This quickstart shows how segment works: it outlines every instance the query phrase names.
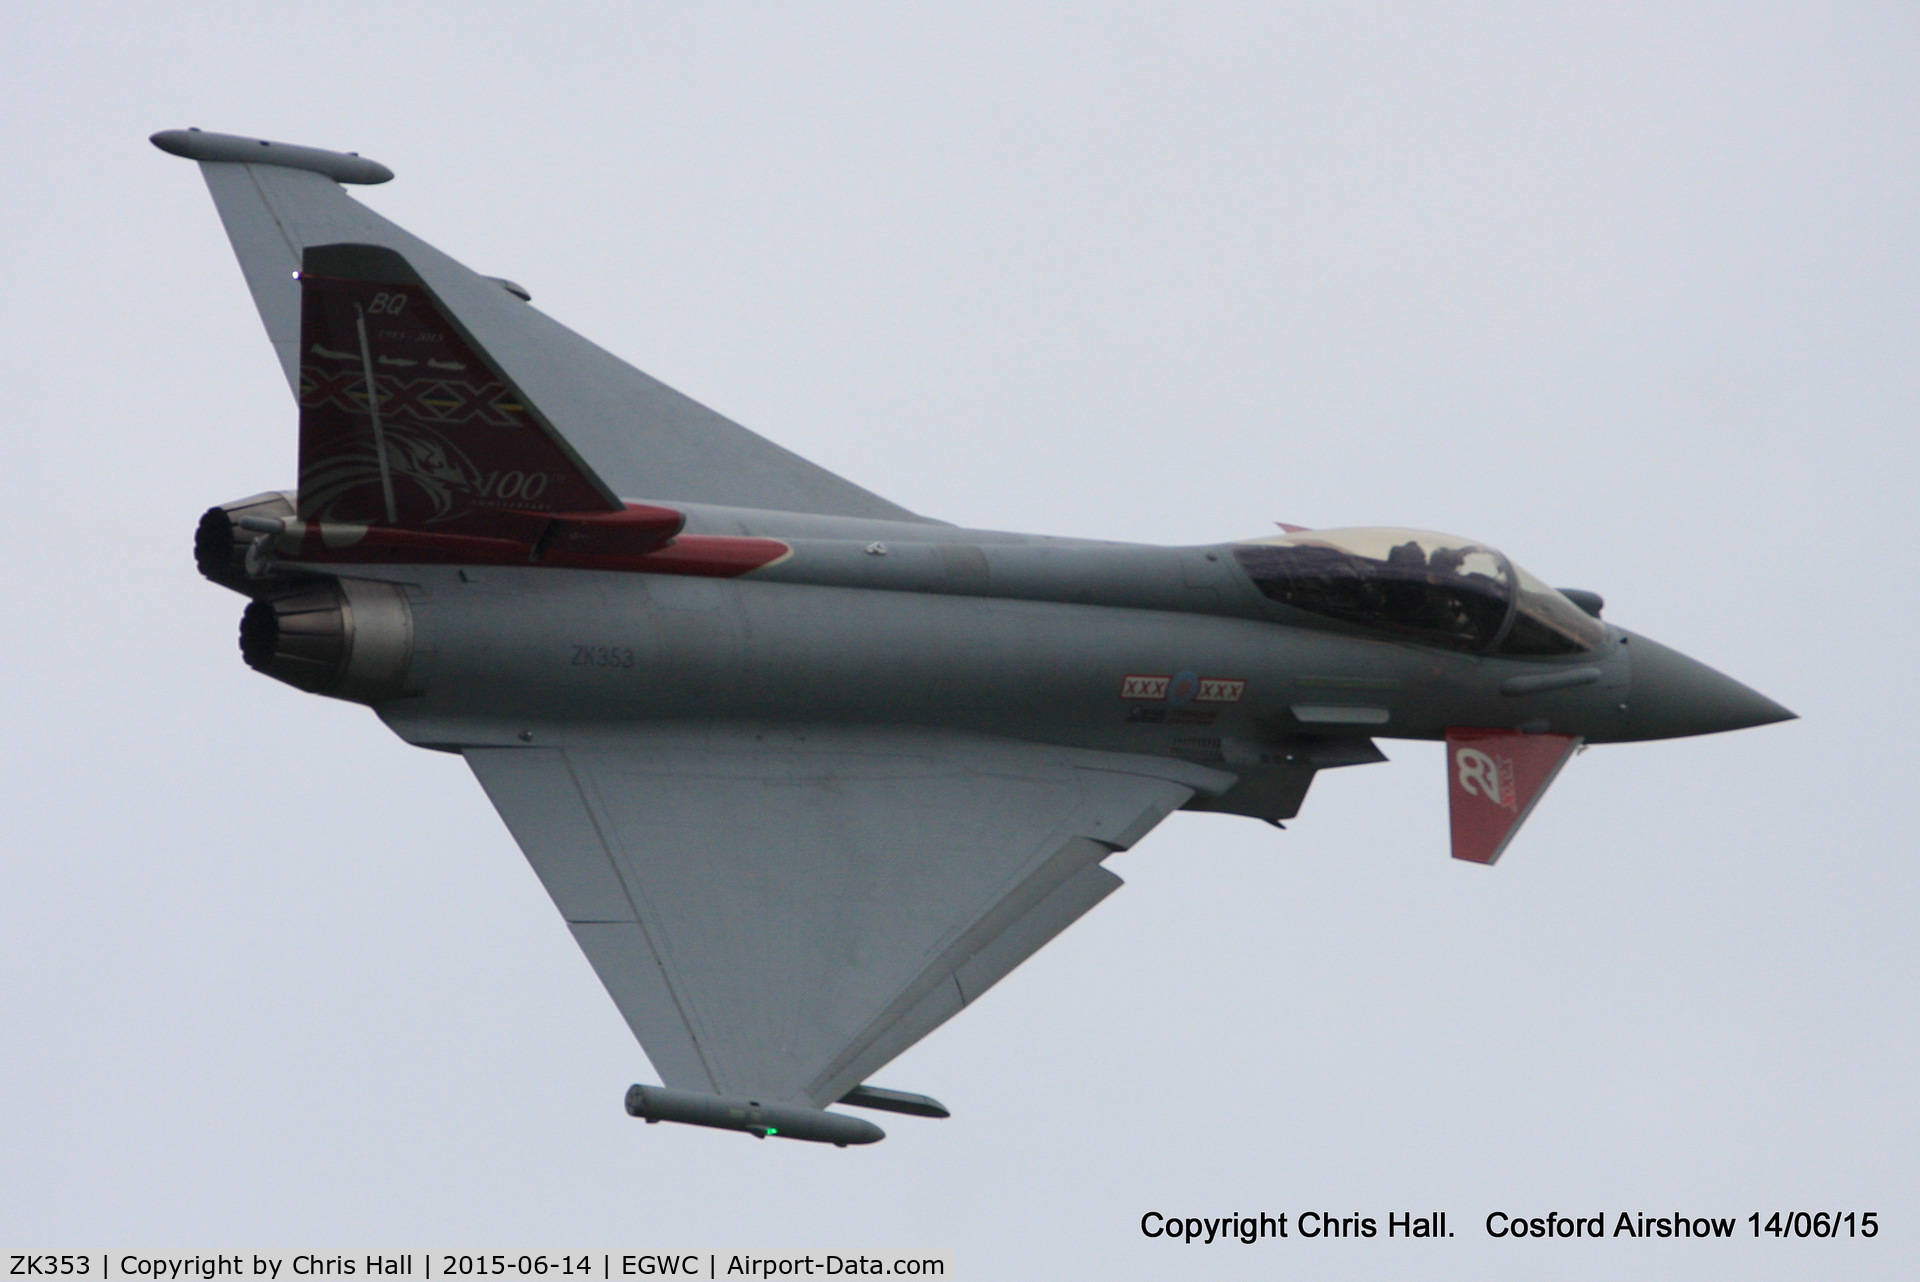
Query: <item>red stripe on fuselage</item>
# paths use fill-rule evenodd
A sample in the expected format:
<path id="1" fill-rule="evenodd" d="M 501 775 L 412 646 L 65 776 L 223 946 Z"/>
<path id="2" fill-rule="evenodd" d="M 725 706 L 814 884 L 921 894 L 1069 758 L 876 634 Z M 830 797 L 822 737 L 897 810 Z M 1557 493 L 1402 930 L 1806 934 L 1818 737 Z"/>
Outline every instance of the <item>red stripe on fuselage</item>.
<path id="1" fill-rule="evenodd" d="M 631 564 L 623 567 L 642 572 L 728 578 L 735 577 L 780 561 L 792 554 L 792 548 L 783 542 L 771 539 L 727 536 L 681 536 L 669 545 L 645 556 L 631 559 Z"/>
<path id="2" fill-rule="evenodd" d="M 732 578 L 781 560 L 791 553 L 789 545 L 777 540 L 745 537 L 682 535 L 666 546 L 643 554 L 592 553 L 554 545 L 539 560 L 534 559 L 535 544 L 531 541 L 370 527 L 362 538 L 347 547 L 326 548 L 312 526 L 299 555 L 302 560 L 332 564 L 370 564 L 515 565 Z"/>

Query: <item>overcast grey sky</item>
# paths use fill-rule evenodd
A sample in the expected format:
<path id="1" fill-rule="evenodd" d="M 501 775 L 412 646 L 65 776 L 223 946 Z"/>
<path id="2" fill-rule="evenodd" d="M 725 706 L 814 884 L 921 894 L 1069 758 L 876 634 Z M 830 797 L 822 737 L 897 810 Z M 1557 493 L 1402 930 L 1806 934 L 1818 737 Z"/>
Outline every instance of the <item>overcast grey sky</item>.
<path id="1" fill-rule="evenodd" d="M 599 1248 L 629 1245 L 952 1248 L 964 1277 L 1912 1277 L 1920 1219 L 1916 1122 L 1915 379 L 1920 10 L 1901 4 L 1034 5 L 964 4 L 18 4 L 0 17 L 0 103 L 11 126 L 0 351 L 7 384 L 0 770 L 0 1248 Z M 196 168 L 147 146 L 148 132 L 190 125 L 365 152 L 399 175 L 357 196 L 641 367 L 811 459 L 917 511 L 966 524 L 1159 542 L 1218 541 L 1293 523 L 1435 526 L 1491 541 L 1552 582 L 1603 592 L 1610 617 L 1720 667 L 1801 713 L 1802 721 L 1718 738 L 1596 749 L 1573 762 L 1497 869 L 1449 861 L 1439 748 L 1386 742 L 1392 763 L 1325 775 L 1290 829 L 1182 814 L 1114 863 L 1129 887 L 878 1079 L 946 1100 L 951 1122 L 894 1121 L 877 1149 L 841 1152 L 628 1121 L 620 1094 L 651 1071 L 462 763 L 402 746 L 364 708 L 309 698 L 245 670 L 233 644 L 241 600 L 197 578 L 188 545 L 206 505 L 293 481 L 294 412 Z M 1874 1242 L 1516 1244 L 1483 1237 L 1488 1211 L 1733 1214 L 1877 1209 L 1886 1227 Z M 1454 1241 L 1178 1246 L 1141 1238 L 1141 1213 L 1450 1211 Z"/>

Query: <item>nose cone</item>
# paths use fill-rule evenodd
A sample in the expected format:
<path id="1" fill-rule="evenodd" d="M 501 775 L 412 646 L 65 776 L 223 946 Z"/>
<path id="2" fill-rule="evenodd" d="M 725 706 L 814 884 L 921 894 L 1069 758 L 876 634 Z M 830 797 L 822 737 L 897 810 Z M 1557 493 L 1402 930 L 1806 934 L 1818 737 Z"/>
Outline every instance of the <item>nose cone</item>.
<path id="1" fill-rule="evenodd" d="M 1627 716 L 1629 739 L 1660 739 L 1723 732 L 1793 719 L 1797 715 L 1752 689 L 1679 652 L 1637 634 L 1628 633 L 1632 675 Z"/>

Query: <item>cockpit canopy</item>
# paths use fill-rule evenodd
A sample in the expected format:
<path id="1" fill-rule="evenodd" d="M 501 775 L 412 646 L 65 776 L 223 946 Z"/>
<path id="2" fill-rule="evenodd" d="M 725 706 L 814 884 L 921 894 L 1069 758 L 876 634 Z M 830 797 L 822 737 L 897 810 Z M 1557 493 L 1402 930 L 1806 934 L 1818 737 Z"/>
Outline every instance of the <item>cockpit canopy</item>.
<path id="1" fill-rule="evenodd" d="M 1567 655 L 1594 651 L 1606 637 L 1604 625 L 1491 547 L 1448 534 L 1395 528 L 1363 527 L 1299 532 L 1234 545 L 1233 556 L 1265 596 L 1288 607 L 1386 632 L 1412 641 L 1461 650 L 1521 656 Z"/>

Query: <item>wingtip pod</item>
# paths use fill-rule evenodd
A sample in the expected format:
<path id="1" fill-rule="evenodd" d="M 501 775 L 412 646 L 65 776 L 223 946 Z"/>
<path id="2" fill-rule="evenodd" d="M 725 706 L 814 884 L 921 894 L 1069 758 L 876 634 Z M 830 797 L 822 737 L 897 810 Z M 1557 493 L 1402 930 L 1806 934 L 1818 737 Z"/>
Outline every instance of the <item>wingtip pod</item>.
<path id="1" fill-rule="evenodd" d="M 828 1143 L 841 1147 L 853 1144 L 870 1144 L 886 1137 L 880 1127 L 858 1118 L 797 1104 L 787 1104 L 635 1084 L 628 1091 L 625 1103 L 628 1114 L 652 1122 L 667 1121 L 749 1133 L 764 1138 L 771 1136 Z"/>
<path id="2" fill-rule="evenodd" d="M 396 175 L 384 165 L 353 154 L 235 135 L 206 132 L 198 129 L 165 130 L 151 135 L 150 141 L 163 151 L 195 161 L 274 165 L 318 172 L 338 182 L 367 185 L 388 182 Z"/>

